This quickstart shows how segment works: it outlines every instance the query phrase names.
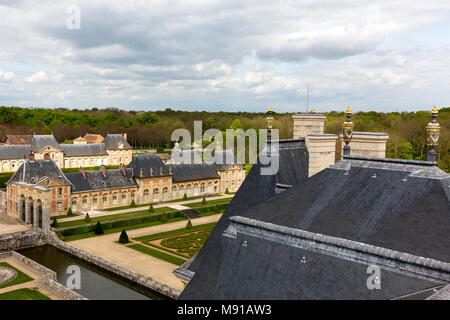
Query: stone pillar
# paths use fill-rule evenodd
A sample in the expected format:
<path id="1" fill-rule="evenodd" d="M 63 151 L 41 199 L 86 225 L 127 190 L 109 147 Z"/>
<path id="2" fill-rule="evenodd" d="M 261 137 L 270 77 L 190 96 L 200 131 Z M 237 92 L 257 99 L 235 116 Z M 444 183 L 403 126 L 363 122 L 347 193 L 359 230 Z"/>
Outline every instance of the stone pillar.
<path id="1" fill-rule="evenodd" d="M 32 202 L 30 205 L 30 202 L 26 200 L 25 201 L 25 221 L 28 225 L 30 223 L 31 219 L 31 214 L 32 206 Z"/>
<path id="2" fill-rule="evenodd" d="M 42 228 L 44 229 L 49 228 L 50 224 L 51 211 L 51 207 L 48 205 L 42 207 Z"/>
<path id="3" fill-rule="evenodd" d="M 386 143 L 389 138 L 388 134 L 379 132 L 354 132 L 352 139 L 350 143 L 350 156 L 359 156 L 379 158 L 386 158 Z M 344 155 L 343 150 L 341 150 L 341 155 Z M 342 133 L 338 136 L 342 139 Z"/>
<path id="4" fill-rule="evenodd" d="M 311 113 L 307 114 L 298 114 L 292 116 L 293 120 L 293 138 L 296 139 L 301 138 L 305 138 L 309 135 L 314 134 L 323 134 L 324 130 L 324 125 L 326 117 L 325 115 L 316 113 Z"/>
<path id="5" fill-rule="evenodd" d="M 32 212 L 34 219 L 33 219 L 34 221 L 33 226 L 35 227 L 39 227 L 39 205 L 36 204 L 36 202 L 33 206 L 33 212 Z"/>
<path id="6" fill-rule="evenodd" d="M 306 137 L 306 145 L 309 155 L 309 169 L 308 176 L 310 177 L 315 174 L 335 163 L 335 155 L 337 135 L 331 134 L 311 134 Z"/>

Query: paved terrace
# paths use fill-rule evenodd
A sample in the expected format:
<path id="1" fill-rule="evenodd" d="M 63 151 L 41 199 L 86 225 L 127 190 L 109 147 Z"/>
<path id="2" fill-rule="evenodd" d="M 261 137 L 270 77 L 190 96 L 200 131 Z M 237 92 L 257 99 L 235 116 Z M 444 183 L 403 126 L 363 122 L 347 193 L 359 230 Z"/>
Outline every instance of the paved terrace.
<path id="1" fill-rule="evenodd" d="M 91 218 L 124 213 L 139 211 L 145 210 L 150 204 L 150 203 L 146 206 L 142 206 L 133 208 L 129 208 L 120 210 L 109 211 L 103 210 L 87 211 Z M 173 202 L 163 202 L 153 206 L 155 208 L 168 207 L 177 210 L 181 210 L 192 209 L 189 207 L 183 206 L 183 205 L 192 203 L 196 203 L 202 201 L 202 197 L 190 200 Z M 207 201 L 225 199 L 231 198 L 235 195 L 233 194 L 229 195 L 224 195 L 218 196 L 206 197 Z M 67 218 L 58 219 L 58 222 L 62 222 L 78 220 L 85 218 L 85 214 Z"/>
<path id="2" fill-rule="evenodd" d="M 6 234 L 28 230 L 29 229 L 25 225 L 20 223 L 15 219 L 9 216 L 4 213 L 0 213 L 0 234 Z"/>

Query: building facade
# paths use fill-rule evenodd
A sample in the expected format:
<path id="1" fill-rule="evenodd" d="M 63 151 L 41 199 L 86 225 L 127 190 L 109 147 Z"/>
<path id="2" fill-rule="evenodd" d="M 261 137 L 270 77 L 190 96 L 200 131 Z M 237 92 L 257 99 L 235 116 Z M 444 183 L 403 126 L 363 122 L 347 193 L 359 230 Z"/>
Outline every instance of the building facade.
<path id="1" fill-rule="evenodd" d="M 74 144 L 59 144 L 56 140 L 53 135 L 40 135 L 26 136 L 20 138 L 17 136 L 8 136 L 5 140 L 5 145 L 0 146 L 0 172 L 15 172 L 24 162 L 30 153 L 34 153 L 35 159 L 43 159 L 45 154 L 49 154 L 51 159 L 57 163 L 60 168 L 72 168 L 87 167 L 105 165 L 111 165 L 128 164 L 132 159 L 132 149 L 126 140 L 126 134 L 108 134 L 105 138 L 101 139 L 96 135 L 86 135 L 85 138 L 79 138 L 75 139 Z M 96 142 L 98 143 L 90 143 L 90 141 Z"/>

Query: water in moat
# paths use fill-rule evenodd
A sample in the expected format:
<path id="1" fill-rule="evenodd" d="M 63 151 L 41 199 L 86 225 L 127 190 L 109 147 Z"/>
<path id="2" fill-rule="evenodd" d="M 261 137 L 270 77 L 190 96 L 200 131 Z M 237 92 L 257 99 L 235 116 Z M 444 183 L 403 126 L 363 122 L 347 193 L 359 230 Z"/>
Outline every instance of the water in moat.
<path id="1" fill-rule="evenodd" d="M 73 270 L 68 274 L 68 267 L 74 265 L 80 267 L 80 289 L 72 289 L 76 292 L 89 299 L 96 300 L 140 300 L 167 299 L 167 297 L 163 296 L 158 293 L 137 284 L 82 260 L 52 246 L 48 245 L 19 250 L 18 252 L 23 255 L 56 272 L 58 282 L 66 286 L 68 278 L 73 274 Z"/>

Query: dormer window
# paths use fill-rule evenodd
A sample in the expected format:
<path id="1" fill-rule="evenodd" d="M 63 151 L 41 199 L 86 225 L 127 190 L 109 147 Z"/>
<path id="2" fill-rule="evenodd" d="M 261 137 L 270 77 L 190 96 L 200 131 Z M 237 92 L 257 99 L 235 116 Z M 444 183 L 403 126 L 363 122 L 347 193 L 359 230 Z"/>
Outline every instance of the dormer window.
<path id="1" fill-rule="evenodd" d="M 35 185 L 36 181 L 35 177 L 31 177 L 30 180 L 33 185 L 34 183 Z"/>

